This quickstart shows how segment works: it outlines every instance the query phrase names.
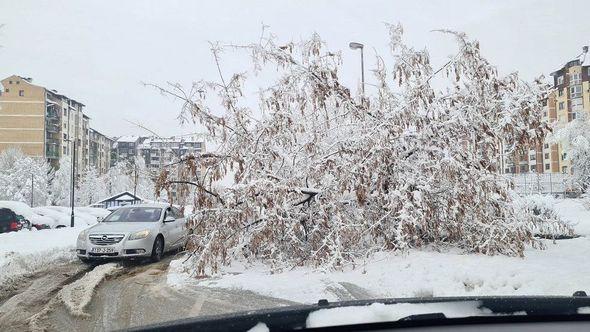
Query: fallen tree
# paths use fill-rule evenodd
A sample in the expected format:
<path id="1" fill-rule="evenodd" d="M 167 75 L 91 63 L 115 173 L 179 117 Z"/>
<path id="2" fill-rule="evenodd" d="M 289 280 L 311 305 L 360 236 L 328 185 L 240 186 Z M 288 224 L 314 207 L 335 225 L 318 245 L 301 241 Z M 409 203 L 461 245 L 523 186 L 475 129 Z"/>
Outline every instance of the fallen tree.
<path id="1" fill-rule="evenodd" d="M 545 94 L 541 82 L 524 83 L 515 73 L 503 77 L 480 53 L 479 44 L 458 32 L 440 31 L 457 39 L 459 52 L 440 68 L 432 69 L 428 52 L 415 50 L 402 42 L 402 26 L 388 26 L 393 69 L 387 69 L 384 58 L 377 57 L 374 73 L 378 85 L 366 96 L 355 96 L 339 81 L 340 53 L 328 52 L 317 34 L 302 43 L 279 45 L 274 37 L 264 34 L 257 44 L 224 47 L 249 52 L 254 62 L 253 75 L 265 68 L 276 68 L 279 78 L 259 91 L 259 108 L 249 108 L 244 91 L 248 76 L 244 73 L 233 74 L 228 80 L 222 73 L 219 54 L 223 48 L 213 44 L 212 51 L 221 76 L 218 82 L 200 81 L 187 90 L 178 85 L 156 88 L 184 100 L 181 120 L 203 124 L 219 145 L 216 151 L 179 160 L 163 171 L 157 184 L 159 192 L 166 191 L 171 184 L 195 188 L 195 212 L 190 223 L 195 231 L 189 246 L 193 253 L 189 260 L 200 275 L 238 258 L 262 261 L 277 269 L 306 264 L 331 268 L 349 264 L 376 251 L 399 250 L 415 247 L 453 245 L 472 252 L 521 256 L 526 245 L 541 245 L 533 237 L 532 217 L 519 214 L 513 203 L 511 186 L 496 172 L 501 142 L 510 142 L 519 146 L 540 143 L 549 128 L 541 119 L 541 101 Z M 215 183 L 229 173 L 234 173 L 234 184 L 222 189 L 216 188 Z M 443 89 L 436 89 L 431 85 L 434 78 L 447 81 Z"/>

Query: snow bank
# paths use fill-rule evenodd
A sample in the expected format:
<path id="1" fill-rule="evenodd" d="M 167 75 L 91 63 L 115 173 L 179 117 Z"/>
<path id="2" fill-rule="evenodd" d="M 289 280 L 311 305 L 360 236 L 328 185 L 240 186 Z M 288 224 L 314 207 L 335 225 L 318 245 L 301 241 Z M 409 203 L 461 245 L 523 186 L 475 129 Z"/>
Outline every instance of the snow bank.
<path id="1" fill-rule="evenodd" d="M 306 328 L 312 328 L 370 323 L 395 321 L 411 315 L 416 315 L 432 313 L 442 313 L 448 318 L 453 318 L 488 315 L 492 312 L 487 309 L 480 309 L 481 301 L 469 301 L 467 302 L 459 302 L 421 303 L 410 303 L 388 304 L 376 303 L 366 306 L 362 306 L 344 307 L 318 310 L 310 313 L 306 321 Z"/>
<path id="2" fill-rule="evenodd" d="M 70 284 L 63 287 L 58 294 L 58 298 L 64 303 L 73 316 L 90 316 L 82 311 L 90 302 L 94 293 L 95 288 L 109 275 L 110 275 L 120 268 L 116 263 L 106 263 L 98 266 L 81 278 Z"/>
<path id="3" fill-rule="evenodd" d="M 83 227 L 77 227 L 73 228 L 51 229 L 36 231 L 31 231 L 25 230 L 17 232 L 4 233 L 0 234 L 0 284 L 4 284 L 4 281 L 27 273 L 35 272 L 52 264 L 74 260 L 76 256 L 74 252 L 78 234 L 85 228 Z"/>
<path id="4" fill-rule="evenodd" d="M 222 277 L 197 280 L 191 277 L 188 271 L 191 267 L 181 265 L 184 258 L 172 261 L 167 282 L 177 288 L 187 284 L 213 287 L 246 289 L 265 295 L 305 303 L 314 303 L 323 298 L 333 301 L 357 298 L 442 296 L 515 295 L 571 295 L 574 291 L 590 289 L 590 265 L 585 263 L 590 254 L 590 213 L 585 206 L 586 201 L 579 199 L 561 199 L 543 198 L 583 237 L 556 241 L 544 240 L 546 250 L 527 248 L 524 257 L 490 256 L 475 254 L 464 254 L 460 250 L 450 249 L 441 252 L 427 249 L 413 250 L 403 253 L 379 253 L 364 262 L 358 262 L 355 269 L 349 267 L 341 271 L 326 273 L 305 267 L 298 268 L 280 273 L 271 274 L 270 270 L 261 264 L 247 265 L 237 263 L 224 268 Z"/>

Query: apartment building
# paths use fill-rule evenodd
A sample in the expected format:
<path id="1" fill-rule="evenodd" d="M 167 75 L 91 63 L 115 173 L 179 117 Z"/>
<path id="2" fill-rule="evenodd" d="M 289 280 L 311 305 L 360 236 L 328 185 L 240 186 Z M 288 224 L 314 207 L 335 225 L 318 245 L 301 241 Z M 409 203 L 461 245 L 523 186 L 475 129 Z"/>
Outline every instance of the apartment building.
<path id="1" fill-rule="evenodd" d="M 205 151 L 205 146 L 203 142 L 192 136 L 182 136 L 180 137 L 159 138 L 153 137 L 149 137 L 142 140 L 138 147 L 138 153 L 144 160 L 147 167 L 151 169 L 159 169 L 164 165 L 168 164 L 176 158 L 181 158 L 188 154 L 197 154 Z"/>
<path id="2" fill-rule="evenodd" d="M 590 115 L 590 56 L 586 45 L 581 54 L 566 63 L 559 69 L 551 74 L 553 82 L 551 84 L 549 93 L 544 101 L 543 117 L 549 122 L 554 124 L 554 131 L 559 130 L 578 117 L 583 112 Z M 571 172 L 571 165 L 568 159 L 568 147 L 567 142 L 559 142 L 555 145 L 548 141 L 540 145 L 512 153 L 506 149 L 504 150 L 502 168 L 505 173 L 558 173 L 567 174 Z"/>
<path id="3" fill-rule="evenodd" d="M 112 147 L 111 154 L 111 166 L 114 166 L 117 162 L 121 162 L 126 161 L 130 163 L 134 163 L 135 157 L 139 156 L 138 149 L 139 144 L 145 139 L 139 136 L 130 135 L 128 136 L 122 136 L 114 140 Z"/>
<path id="4" fill-rule="evenodd" d="M 120 161 L 134 162 L 134 158 L 139 157 L 143 158 L 148 169 L 159 169 L 163 166 L 171 162 L 176 158 L 181 158 L 188 154 L 197 154 L 205 151 L 205 143 L 194 136 L 186 135 L 188 136 L 179 136 L 163 138 L 159 137 L 127 136 L 123 136 L 116 139 L 112 147 L 111 166 Z"/>
<path id="5" fill-rule="evenodd" d="M 99 174 L 105 174 L 110 167 L 111 163 L 111 148 L 114 143 L 114 140 L 103 134 L 91 128 L 88 131 L 89 143 L 88 141 L 89 149 L 88 153 L 89 157 L 89 163 L 90 167 L 94 167 L 98 170 Z"/>
<path id="6" fill-rule="evenodd" d="M 59 168 L 59 158 L 66 156 L 73 157 L 74 145 L 76 149 L 77 176 L 79 177 L 83 170 L 90 166 L 90 147 L 91 143 L 90 132 L 90 118 L 83 112 L 84 104 L 58 92 L 40 85 L 34 84 L 32 79 L 13 75 L 0 81 L 2 88 L 0 94 L 0 152 L 9 148 L 18 148 L 28 155 L 45 159 L 52 167 Z M 111 142 L 103 142 L 110 151 Z"/>

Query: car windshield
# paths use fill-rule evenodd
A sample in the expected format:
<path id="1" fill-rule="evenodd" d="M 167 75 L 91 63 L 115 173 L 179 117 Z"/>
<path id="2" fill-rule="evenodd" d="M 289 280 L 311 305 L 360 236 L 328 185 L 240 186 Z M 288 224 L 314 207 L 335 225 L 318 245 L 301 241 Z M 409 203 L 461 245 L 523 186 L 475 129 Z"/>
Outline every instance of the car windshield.
<path id="1" fill-rule="evenodd" d="M 397 319 L 419 314 L 474 315 L 530 312 L 519 304 L 538 303 L 527 298 L 516 304 L 479 298 L 580 296 L 590 288 L 590 0 L 52 0 L 0 0 L 0 330 L 128 330 L 144 324 L 225 314 L 242 317 L 238 312 L 311 305 L 328 309 L 336 302 L 361 300 L 368 310 L 336 309 L 336 321 L 317 315 L 313 322 L 323 326 L 370 316 Z M 416 299 L 409 305 L 389 301 L 384 309 L 372 303 L 389 299 Z M 561 312 L 590 315 L 590 303 L 585 309 L 569 308 Z M 537 311 L 552 316 L 543 303 Z"/>
<path id="2" fill-rule="evenodd" d="M 102 221 L 107 222 L 154 222 L 159 221 L 162 212 L 162 208 L 138 207 L 126 207 L 115 210 Z"/>

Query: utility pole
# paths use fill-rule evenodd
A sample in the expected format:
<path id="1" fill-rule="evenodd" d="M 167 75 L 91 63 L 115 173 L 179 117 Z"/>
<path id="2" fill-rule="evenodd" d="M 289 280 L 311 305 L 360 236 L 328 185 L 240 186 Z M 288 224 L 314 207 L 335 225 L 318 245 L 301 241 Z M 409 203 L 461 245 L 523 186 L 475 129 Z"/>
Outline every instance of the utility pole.
<path id="1" fill-rule="evenodd" d="M 71 188 L 70 202 L 71 206 L 71 227 L 74 227 L 74 205 L 75 185 L 75 175 L 76 155 L 76 138 L 74 138 L 73 143 L 73 154 L 72 167 Z"/>
<path id="2" fill-rule="evenodd" d="M 138 179 L 137 169 L 137 165 L 138 164 L 134 163 L 134 188 L 133 195 L 136 196 L 137 183 Z"/>

